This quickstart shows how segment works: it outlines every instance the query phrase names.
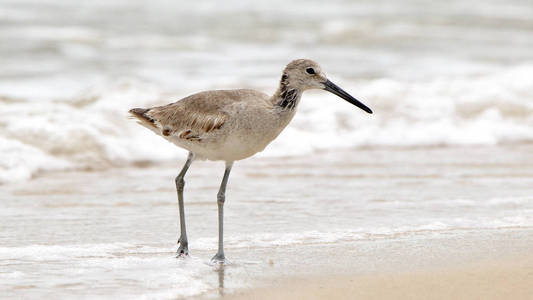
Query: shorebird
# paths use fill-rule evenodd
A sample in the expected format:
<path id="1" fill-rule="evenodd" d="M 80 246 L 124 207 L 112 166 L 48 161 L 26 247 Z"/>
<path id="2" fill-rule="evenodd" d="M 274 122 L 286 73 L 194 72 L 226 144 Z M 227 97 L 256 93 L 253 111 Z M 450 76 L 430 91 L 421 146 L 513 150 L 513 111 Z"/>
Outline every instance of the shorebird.
<path id="1" fill-rule="evenodd" d="M 367 112 L 372 114 L 372 110 L 330 81 L 316 62 L 306 59 L 298 59 L 289 63 L 283 71 L 278 89 L 272 96 L 250 89 L 218 90 L 199 92 L 167 105 L 148 108 L 134 108 L 129 111 L 142 125 L 174 144 L 189 151 L 185 164 L 175 179 L 177 192 L 181 233 L 178 242 L 177 257 L 189 255 L 185 222 L 183 193 L 185 184 L 184 177 L 194 159 L 225 161 L 225 172 L 217 195 L 218 215 L 218 250 L 211 262 L 223 264 L 225 260 L 223 245 L 223 211 L 227 183 L 234 161 L 245 159 L 261 151 L 280 134 L 294 116 L 303 92 L 310 89 L 323 89 L 336 95 Z"/>

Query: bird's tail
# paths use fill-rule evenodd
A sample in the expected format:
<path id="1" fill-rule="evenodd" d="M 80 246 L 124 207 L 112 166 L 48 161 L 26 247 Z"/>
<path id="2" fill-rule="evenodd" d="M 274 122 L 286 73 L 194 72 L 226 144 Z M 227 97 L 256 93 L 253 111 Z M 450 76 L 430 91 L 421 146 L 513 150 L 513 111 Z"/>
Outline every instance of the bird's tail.
<path id="1" fill-rule="evenodd" d="M 148 115 L 147 116 L 147 112 L 151 109 L 147 108 L 134 108 L 129 110 L 130 116 L 130 118 L 135 119 L 142 125 L 148 127 L 152 127 L 156 128 L 155 120 Z"/>

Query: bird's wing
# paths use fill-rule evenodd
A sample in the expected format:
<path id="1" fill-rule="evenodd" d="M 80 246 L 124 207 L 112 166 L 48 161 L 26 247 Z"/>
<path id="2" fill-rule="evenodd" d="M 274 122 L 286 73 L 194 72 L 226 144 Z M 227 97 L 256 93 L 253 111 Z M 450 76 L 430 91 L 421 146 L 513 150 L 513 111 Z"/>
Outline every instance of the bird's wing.
<path id="1" fill-rule="evenodd" d="M 182 139 L 193 140 L 200 140 L 205 134 L 213 132 L 221 128 L 225 124 L 229 117 L 225 109 L 225 107 L 241 101 L 250 100 L 250 92 L 234 90 L 221 90 L 217 91 L 210 91 L 197 93 L 170 104 L 162 106 L 145 109 L 133 109 L 129 112 L 141 120 L 141 124 L 159 133 L 164 136 L 176 136 Z"/>

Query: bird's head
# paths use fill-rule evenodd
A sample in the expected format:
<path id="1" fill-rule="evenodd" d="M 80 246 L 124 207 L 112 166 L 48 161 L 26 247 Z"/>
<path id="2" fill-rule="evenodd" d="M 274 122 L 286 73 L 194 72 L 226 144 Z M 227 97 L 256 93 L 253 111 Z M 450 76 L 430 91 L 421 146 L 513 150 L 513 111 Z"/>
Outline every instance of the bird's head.
<path id="1" fill-rule="evenodd" d="M 372 110 L 362 103 L 350 95 L 345 91 L 330 81 L 328 79 L 325 74 L 317 63 L 308 59 L 298 59 L 291 62 L 285 67 L 281 80 L 281 84 L 293 88 L 303 91 L 310 89 L 322 89 L 330 92 L 340 97 L 354 105 L 360 108 L 368 113 L 372 113 Z"/>

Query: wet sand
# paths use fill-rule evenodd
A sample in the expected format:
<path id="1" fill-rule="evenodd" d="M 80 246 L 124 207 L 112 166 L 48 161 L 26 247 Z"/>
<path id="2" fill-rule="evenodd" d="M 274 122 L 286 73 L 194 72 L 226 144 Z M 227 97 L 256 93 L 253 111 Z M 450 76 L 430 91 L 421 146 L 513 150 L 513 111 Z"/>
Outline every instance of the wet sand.
<path id="1" fill-rule="evenodd" d="M 533 292 L 533 254 L 484 262 L 472 263 L 461 265 L 451 265 L 431 270 L 421 270 L 414 272 L 404 272 L 380 273 L 372 275 L 333 275 L 323 274 L 306 278 L 296 278 L 288 279 L 279 285 L 245 290 L 222 298 L 235 300 L 242 299 L 384 299 L 531 299 Z"/>
<path id="2" fill-rule="evenodd" d="M 0 186 L 0 289 L 6 298 L 44 298 L 183 299 L 193 297 L 210 298 L 251 293 L 256 297 L 267 297 L 271 291 L 280 297 L 288 292 L 314 291 L 307 282 L 318 288 L 351 292 L 350 280 L 357 279 L 365 284 L 359 291 L 369 293 L 383 282 L 401 283 L 408 291 L 423 293 L 426 274 L 430 274 L 429 282 L 454 282 L 473 272 L 471 289 L 479 279 L 492 287 L 499 273 L 514 272 L 513 262 L 533 250 L 533 169 L 531 145 L 510 145 L 499 147 L 425 148 L 399 149 L 365 149 L 324 152 L 306 156 L 274 158 L 259 157 L 237 163 L 229 181 L 225 213 L 225 253 L 231 264 L 221 268 L 207 264 L 217 249 L 216 195 L 223 169 L 223 163 L 194 162 L 186 179 L 185 203 L 191 257 L 183 260 L 174 258 L 178 233 L 178 213 L 173 179 L 183 162 L 170 162 L 166 165 L 143 164 L 100 171 L 42 173 L 31 181 Z M 381 292 L 394 296 L 395 284 Z M 457 285 L 459 290 L 469 291 L 469 287 Z"/>

